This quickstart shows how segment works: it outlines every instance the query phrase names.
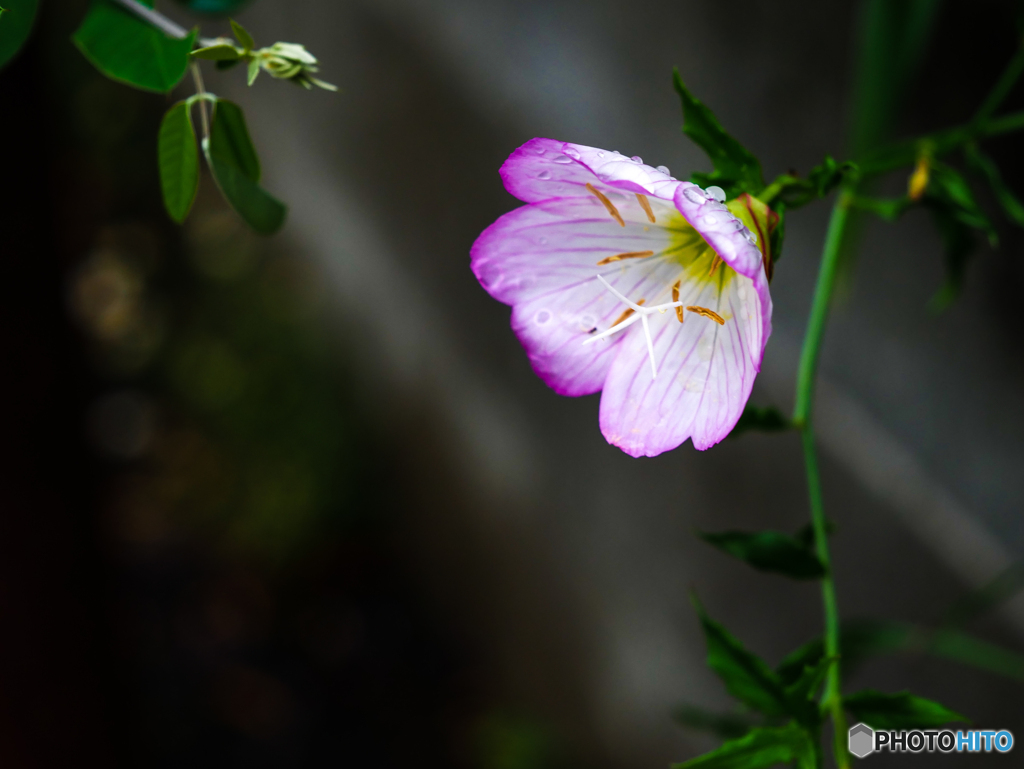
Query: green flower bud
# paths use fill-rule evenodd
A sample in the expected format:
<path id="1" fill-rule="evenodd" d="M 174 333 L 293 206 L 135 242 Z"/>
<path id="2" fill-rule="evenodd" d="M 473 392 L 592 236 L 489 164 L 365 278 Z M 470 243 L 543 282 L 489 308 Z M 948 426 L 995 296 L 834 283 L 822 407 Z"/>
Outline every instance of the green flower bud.
<path id="1" fill-rule="evenodd" d="M 253 52 L 253 62 L 274 78 L 289 80 L 308 89 L 314 85 L 332 91 L 337 90 L 335 86 L 319 80 L 312 75 L 318 71 L 318 60 L 300 44 L 278 42 L 271 46 Z M 250 85 L 255 79 L 258 69 L 250 67 Z"/>

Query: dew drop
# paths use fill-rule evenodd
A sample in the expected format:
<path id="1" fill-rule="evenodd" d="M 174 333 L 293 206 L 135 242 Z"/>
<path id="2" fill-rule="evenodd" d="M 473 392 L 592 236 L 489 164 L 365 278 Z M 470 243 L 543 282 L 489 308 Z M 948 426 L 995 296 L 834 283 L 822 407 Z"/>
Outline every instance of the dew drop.
<path id="1" fill-rule="evenodd" d="M 597 154 L 599 158 L 603 158 L 606 156 L 606 152 L 604 151 L 599 151 Z"/>
<path id="2" fill-rule="evenodd" d="M 535 151 L 538 155 L 544 155 L 546 151 L 544 147 L 540 146 L 536 146 L 535 149 L 534 147 Z"/>
<path id="3" fill-rule="evenodd" d="M 697 204 L 701 204 L 705 203 L 707 199 L 702 191 L 695 186 L 685 188 L 683 194 L 691 202 Z"/>
<path id="4" fill-rule="evenodd" d="M 713 213 L 702 216 L 701 223 L 708 226 L 714 225 L 718 223 L 719 219 L 717 215 Z"/>
<path id="5" fill-rule="evenodd" d="M 657 170 L 666 175 L 670 175 L 670 171 L 668 167 L 667 167 L 663 165 L 657 167 Z"/>
<path id="6" fill-rule="evenodd" d="M 634 156 L 630 159 L 635 163 L 642 164 L 642 158 L 639 156 Z"/>
<path id="7" fill-rule="evenodd" d="M 548 239 L 546 237 L 542 236 L 537 239 L 537 243 L 540 245 L 545 245 L 548 243 Z"/>
<path id="8" fill-rule="evenodd" d="M 543 170 L 537 174 L 537 178 L 543 180 L 547 180 L 551 178 L 551 172 L 547 170 Z"/>
<path id="9" fill-rule="evenodd" d="M 748 229 L 746 229 L 743 234 L 744 238 L 750 243 L 756 245 L 757 241 L 756 235 Z"/>
<path id="10" fill-rule="evenodd" d="M 597 320 L 595 316 L 591 314 L 585 314 L 580 317 L 579 322 L 581 326 L 584 330 L 588 331 L 596 326 Z"/>
<path id="11" fill-rule="evenodd" d="M 553 162 L 560 164 L 568 164 L 573 162 L 573 159 L 564 154 L 555 157 Z"/>
<path id="12" fill-rule="evenodd" d="M 713 198 L 719 202 L 725 201 L 726 197 L 726 193 L 721 187 L 717 186 L 710 186 L 706 190 Z"/>
<path id="13" fill-rule="evenodd" d="M 571 147 L 567 147 L 564 151 L 564 154 L 576 160 L 580 160 L 580 153 L 576 149 Z"/>
<path id="14" fill-rule="evenodd" d="M 546 310 L 540 310 L 534 317 L 534 322 L 538 325 L 546 325 L 551 319 L 551 315 L 550 311 Z"/>

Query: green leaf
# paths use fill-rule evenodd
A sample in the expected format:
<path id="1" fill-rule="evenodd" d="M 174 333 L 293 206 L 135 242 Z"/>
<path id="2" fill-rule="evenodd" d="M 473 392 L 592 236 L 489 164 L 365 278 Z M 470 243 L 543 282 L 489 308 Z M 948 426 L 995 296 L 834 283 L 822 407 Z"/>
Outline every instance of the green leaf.
<path id="1" fill-rule="evenodd" d="M 181 224 L 187 216 L 194 202 L 198 188 L 199 178 L 198 153 L 189 102 L 183 101 L 174 105 L 164 116 L 158 135 L 158 163 L 164 203 L 171 220 Z"/>
<path id="2" fill-rule="evenodd" d="M 238 105 L 228 100 L 218 99 L 216 104 L 213 123 L 211 127 L 211 152 L 225 162 L 234 166 L 254 183 L 259 183 L 261 176 L 261 169 L 259 160 L 249 134 L 243 112 Z"/>
<path id="3" fill-rule="evenodd" d="M 247 82 L 250 87 L 252 86 L 260 72 L 260 65 L 257 59 L 254 58 L 249 61 L 247 71 Z"/>
<path id="4" fill-rule="evenodd" d="M 933 312 L 941 312 L 951 305 L 960 294 L 966 273 L 967 264 L 977 245 L 973 230 L 959 221 L 955 211 L 940 203 L 926 200 L 926 204 L 931 211 L 933 219 L 943 241 L 946 276 L 942 286 L 931 299 L 929 305 Z"/>
<path id="5" fill-rule="evenodd" d="M 209 143 L 206 147 L 206 155 L 216 183 L 231 206 L 259 234 L 269 235 L 279 230 L 285 221 L 287 210 L 282 203 L 259 187 L 260 169 L 259 162 L 252 146 L 241 110 L 234 104 L 225 100 L 217 100 Z"/>
<path id="6" fill-rule="evenodd" d="M 809 523 L 799 529 L 794 536 L 795 540 L 808 549 L 814 550 L 815 546 L 815 533 L 813 524 Z M 834 522 L 830 520 L 826 520 L 825 527 L 827 536 L 833 534 L 836 530 L 836 526 Z"/>
<path id="7" fill-rule="evenodd" d="M 969 722 L 967 718 L 934 701 L 912 695 L 906 691 L 894 694 L 886 694 L 872 690 L 864 691 L 845 697 L 843 701 L 844 707 L 853 715 L 854 719 L 877 729 L 895 730 L 938 727 L 954 721 Z"/>
<path id="8" fill-rule="evenodd" d="M 814 167 L 808 174 L 808 180 L 812 185 L 817 196 L 821 198 L 826 196 L 849 176 L 855 178 L 859 171 L 857 164 L 850 161 L 839 164 L 830 156 L 826 156 L 822 164 Z"/>
<path id="9" fill-rule="evenodd" d="M 1004 181 L 998 167 L 993 160 L 974 143 L 969 143 L 965 149 L 965 155 L 969 164 L 973 170 L 983 176 L 988 182 L 997 200 L 1001 206 L 1008 219 L 1017 226 L 1024 227 L 1024 206 Z"/>
<path id="10" fill-rule="evenodd" d="M 967 181 L 960 173 L 951 167 L 933 160 L 930 164 L 929 182 L 926 197 L 943 206 L 948 207 L 957 221 L 967 227 L 980 230 L 985 233 L 991 245 L 995 247 L 998 243 L 998 236 L 992 223 L 981 210 Z"/>
<path id="11" fill-rule="evenodd" d="M 190 56 L 200 59 L 214 61 L 236 61 L 241 58 L 241 55 L 235 46 L 228 44 L 218 44 L 192 51 Z"/>
<path id="12" fill-rule="evenodd" d="M 788 701 L 779 678 L 761 659 L 749 652 L 721 625 L 709 617 L 695 596 L 693 601 L 701 622 L 707 645 L 707 663 L 722 679 L 731 694 L 745 704 L 769 716 L 788 715 Z"/>
<path id="13" fill-rule="evenodd" d="M 759 162 L 756 157 L 725 131 L 711 110 L 693 96 L 684 83 L 677 69 L 674 69 L 674 86 L 681 98 L 684 119 L 683 132 L 706 152 L 712 161 L 714 169 L 711 174 L 694 174 L 693 181 L 702 186 L 717 185 L 724 188 L 729 199 L 742 192 L 757 193 L 765 187 Z"/>
<path id="14" fill-rule="evenodd" d="M 780 728 L 758 728 L 741 738 L 729 741 L 716 750 L 680 764 L 673 765 L 673 769 L 757 769 L 795 762 L 797 769 L 814 769 L 816 762 L 814 745 L 806 732 L 794 723 Z"/>
<path id="15" fill-rule="evenodd" d="M 230 22 L 231 27 L 236 38 L 242 45 L 246 52 L 250 51 L 255 48 L 255 40 L 247 30 L 235 21 L 232 19 Z"/>
<path id="16" fill-rule="evenodd" d="M 85 57 L 107 77 L 140 89 L 165 94 L 173 89 L 185 75 L 197 32 L 193 31 L 183 39 L 170 38 L 127 11 L 106 0 L 96 0 L 72 39 Z M 151 0 L 144 5 L 153 6 Z"/>
<path id="17" fill-rule="evenodd" d="M 225 16 L 235 11 L 250 1 L 248 0 L 178 0 L 179 4 L 199 13 L 215 16 Z"/>
<path id="18" fill-rule="evenodd" d="M 33 28 L 38 8 L 38 0 L 4 0 L 9 4 L 3 8 L 0 30 L 0 68 L 4 67 L 20 50 L 28 38 Z"/>
<path id="19" fill-rule="evenodd" d="M 743 413 L 728 437 L 736 437 L 749 430 L 754 430 L 766 432 L 775 432 L 789 429 L 793 426 L 788 419 L 775 407 L 758 407 L 748 403 L 745 407 Z M 775 251 L 773 246 L 772 250 L 773 256 Z"/>
<path id="20" fill-rule="evenodd" d="M 1024 681 L 1024 656 L 987 642 L 966 633 L 954 630 L 942 630 L 933 634 L 924 650 L 935 656 L 951 660 L 1019 681 Z"/>
<path id="21" fill-rule="evenodd" d="M 721 533 L 699 533 L 704 540 L 750 565 L 758 570 L 781 574 L 798 580 L 819 579 L 825 575 L 826 570 L 814 553 L 793 537 L 774 531 L 766 531 L 750 533 L 732 531 Z"/>
<path id="22" fill-rule="evenodd" d="M 748 733 L 755 725 L 749 718 L 736 714 L 723 714 L 711 712 L 699 707 L 688 704 L 681 704 L 674 709 L 672 715 L 675 722 L 684 727 L 698 731 L 711 733 L 724 740 L 738 738 Z"/>
<path id="23" fill-rule="evenodd" d="M 840 657 L 842 674 L 847 675 L 870 656 L 907 648 L 912 635 L 911 629 L 906 624 L 881 621 L 862 620 L 844 623 L 840 635 Z M 818 665 L 824 656 L 824 646 L 821 639 L 817 638 L 800 647 L 785 658 L 776 669 L 776 674 L 785 687 L 789 687 L 800 678 L 808 667 Z"/>

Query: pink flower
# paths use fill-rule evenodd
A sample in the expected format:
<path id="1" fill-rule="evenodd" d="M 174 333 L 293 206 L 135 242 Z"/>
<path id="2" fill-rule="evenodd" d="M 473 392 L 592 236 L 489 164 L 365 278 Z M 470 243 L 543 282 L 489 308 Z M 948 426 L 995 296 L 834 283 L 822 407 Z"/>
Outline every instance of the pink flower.
<path id="1" fill-rule="evenodd" d="M 723 191 L 676 180 L 663 166 L 656 169 L 615 152 L 539 138 L 527 142 L 510 156 L 500 171 L 507 190 L 527 204 L 501 217 L 478 237 L 471 251 L 472 270 L 484 288 L 496 299 L 512 306 L 512 325 L 538 375 L 559 394 L 579 396 L 601 391 L 600 428 L 608 441 L 633 456 L 655 456 L 691 438 L 696 449 L 706 449 L 722 440 L 738 421 L 750 393 L 769 334 L 772 308 L 765 268 L 771 263 L 758 246 L 766 248 L 773 215 L 761 202 L 745 195 L 725 205 Z"/>

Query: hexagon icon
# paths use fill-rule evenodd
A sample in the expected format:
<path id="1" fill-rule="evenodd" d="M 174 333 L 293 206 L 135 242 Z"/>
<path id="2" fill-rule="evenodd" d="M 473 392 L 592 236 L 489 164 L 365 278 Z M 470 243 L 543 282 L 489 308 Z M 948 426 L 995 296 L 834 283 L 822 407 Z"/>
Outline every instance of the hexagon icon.
<path id="1" fill-rule="evenodd" d="M 848 735 L 848 748 L 850 753 L 859 758 L 863 758 L 874 752 L 874 730 L 865 724 L 861 723 L 850 728 Z"/>

